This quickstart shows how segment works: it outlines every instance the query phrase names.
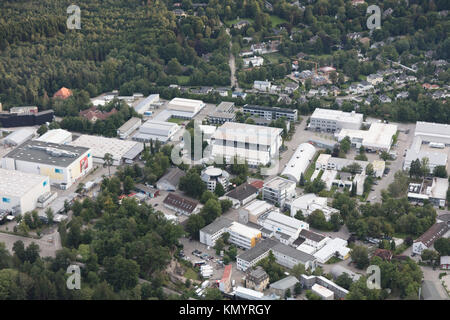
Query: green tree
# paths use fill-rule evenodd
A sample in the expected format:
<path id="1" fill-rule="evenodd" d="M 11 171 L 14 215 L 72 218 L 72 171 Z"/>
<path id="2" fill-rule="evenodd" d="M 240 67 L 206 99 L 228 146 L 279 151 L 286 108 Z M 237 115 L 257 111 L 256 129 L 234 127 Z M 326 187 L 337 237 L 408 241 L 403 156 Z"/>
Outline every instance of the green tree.
<path id="1" fill-rule="evenodd" d="M 352 261 L 356 264 L 356 267 L 360 269 L 365 269 L 369 264 L 369 260 L 367 248 L 363 246 L 355 246 L 352 251 L 351 254 Z"/>
<path id="2" fill-rule="evenodd" d="M 107 167 L 108 169 L 109 176 L 111 176 L 111 173 L 110 168 L 113 164 L 113 158 L 112 154 L 109 153 L 105 153 L 103 159 L 103 167 Z"/>

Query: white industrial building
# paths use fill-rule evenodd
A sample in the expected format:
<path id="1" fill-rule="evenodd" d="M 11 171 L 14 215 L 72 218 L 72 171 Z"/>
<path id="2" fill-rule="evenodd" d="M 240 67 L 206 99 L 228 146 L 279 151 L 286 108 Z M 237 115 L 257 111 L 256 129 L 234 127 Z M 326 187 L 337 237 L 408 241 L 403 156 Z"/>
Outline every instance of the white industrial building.
<path id="1" fill-rule="evenodd" d="M 139 142 L 122 140 L 115 138 L 108 138 L 100 136 L 86 135 L 81 135 L 79 138 L 69 143 L 72 146 L 80 147 L 83 146 L 90 148 L 92 151 L 92 155 L 94 162 L 104 164 L 104 156 L 108 153 L 112 155 L 113 163 L 114 166 L 118 166 L 122 164 L 124 160 L 134 160 L 143 150 L 143 144 Z"/>
<path id="2" fill-rule="evenodd" d="M 338 258 L 344 260 L 348 258 L 350 253 L 351 249 L 346 246 L 348 245 L 347 241 L 340 238 L 335 238 L 330 240 L 326 243 L 324 247 L 323 247 L 314 254 L 314 258 L 315 257 L 319 263 L 325 263 L 337 254 Z"/>
<path id="3" fill-rule="evenodd" d="M 423 141 L 428 143 L 432 142 L 437 143 L 442 143 L 446 145 L 450 145 L 450 124 L 433 123 L 427 122 L 420 122 L 420 121 L 416 123 L 415 137 L 420 137 Z"/>
<path id="4" fill-rule="evenodd" d="M 139 128 L 139 132 L 134 135 L 133 140 L 144 142 L 148 142 L 152 140 L 155 141 L 157 140 L 163 143 L 171 140 L 171 139 L 180 128 L 180 126 L 175 123 L 153 120 L 148 120 Z"/>
<path id="5" fill-rule="evenodd" d="M 330 290 L 318 284 L 314 284 L 311 288 L 312 292 L 318 295 L 323 299 L 321 300 L 334 300 L 334 293 Z"/>
<path id="6" fill-rule="evenodd" d="M 433 171 L 436 166 L 447 166 L 448 158 L 448 152 L 444 149 L 432 148 L 429 144 L 425 144 L 421 136 L 416 136 L 413 141 L 411 147 L 407 150 L 403 165 L 403 170 L 409 170 L 412 162 L 418 159 L 421 161 L 424 157 L 428 159 L 428 165 L 431 172 Z"/>
<path id="7" fill-rule="evenodd" d="M 315 196 L 317 195 L 310 193 L 312 194 L 306 194 L 299 197 L 291 201 L 288 205 L 290 208 L 291 217 L 294 217 L 297 213 L 300 210 L 305 217 L 309 216 L 313 212 L 316 210 L 321 210 L 324 214 L 327 221 L 329 220 L 332 215 L 340 212 L 339 210 L 328 206 L 327 203 L 327 198 L 323 197 Z"/>
<path id="8" fill-rule="evenodd" d="M 310 122 L 308 127 L 314 130 L 318 130 L 330 132 L 334 132 L 343 129 L 350 129 L 357 130 L 361 127 L 363 120 L 363 114 L 353 112 L 345 112 L 338 110 L 316 108 L 310 118 Z"/>
<path id="9" fill-rule="evenodd" d="M 356 160 L 343 158 L 333 157 L 329 154 L 321 154 L 318 158 L 315 165 L 316 170 L 333 170 L 340 171 L 344 168 L 347 167 L 352 164 L 355 163 L 359 164 L 361 167 L 361 172 L 364 172 L 369 162 L 367 161 Z"/>
<path id="10" fill-rule="evenodd" d="M 284 207 L 285 203 L 291 201 L 296 195 L 296 183 L 290 180 L 279 177 L 274 177 L 274 178 L 264 183 L 262 193 L 263 199 L 274 204 L 278 204 L 280 207 Z"/>
<path id="11" fill-rule="evenodd" d="M 219 168 L 216 168 L 212 166 L 210 166 L 206 168 L 201 172 L 201 178 L 205 183 L 207 187 L 207 190 L 214 192 L 218 183 L 221 184 L 225 191 L 227 191 L 230 183 L 229 182 L 229 175 L 226 171 Z"/>
<path id="12" fill-rule="evenodd" d="M 201 111 L 206 105 L 203 101 L 199 100 L 188 99 L 180 98 L 173 98 L 167 105 L 167 109 L 171 114 L 172 117 L 180 118 L 185 119 L 191 119 Z"/>
<path id="13" fill-rule="evenodd" d="M 315 147 L 308 143 L 304 143 L 299 145 L 295 152 L 288 163 L 286 165 L 284 169 L 280 175 L 285 176 L 289 179 L 298 183 L 300 182 L 301 174 L 306 171 L 315 155 L 316 151 Z"/>
<path id="14" fill-rule="evenodd" d="M 258 242 L 261 238 L 261 232 L 258 230 L 228 219 L 223 217 L 220 217 L 210 224 L 206 226 L 200 230 L 200 242 L 208 246 L 214 246 L 216 241 L 221 237 L 224 232 L 229 233 L 230 236 L 228 241 L 234 244 L 239 247 L 246 249 L 253 248 Z"/>
<path id="15" fill-rule="evenodd" d="M 256 199 L 239 209 L 239 222 L 245 224 L 249 223 L 258 224 L 258 219 L 262 214 L 278 210 L 274 205 L 262 200 Z"/>
<path id="16" fill-rule="evenodd" d="M 0 169 L 0 212 L 11 212 L 13 215 L 22 214 L 33 210 L 37 207 L 39 198 L 44 195 L 50 193 L 50 184 L 49 177 L 40 175 L 12 170 Z"/>
<path id="17" fill-rule="evenodd" d="M 280 241 L 268 238 L 258 242 L 253 248 L 252 248 L 238 255 L 236 259 L 236 265 L 238 270 L 244 271 L 254 266 L 261 260 L 268 256 L 271 251 L 275 258 L 277 263 L 287 268 L 291 269 L 298 264 L 304 265 L 306 270 L 314 271 L 317 265 L 316 259 L 311 255 L 279 242 Z"/>
<path id="18" fill-rule="evenodd" d="M 369 130 L 349 129 L 342 129 L 339 133 L 335 134 L 339 142 L 343 140 L 347 135 L 350 139 L 352 147 L 359 148 L 362 146 L 368 150 L 375 151 L 389 151 L 393 142 L 393 138 L 397 131 L 397 125 L 381 123 L 382 122 L 371 123 Z"/>
<path id="19" fill-rule="evenodd" d="M 135 111 L 139 114 L 143 114 L 151 108 L 152 106 L 160 101 L 160 98 L 159 94 L 152 94 L 143 100 L 139 101 L 134 107 Z"/>
<path id="20" fill-rule="evenodd" d="M 34 137 L 35 133 L 35 130 L 31 128 L 23 128 L 15 131 L 11 133 L 3 139 L 3 144 L 12 146 L 16 146 L 21 144 L 29 140 Z"/>
<path id="21" fill-rule="evenodd" d="M 441 207 L 445 207 L 446 200 L 447 196 L 447 191 L 449 188 L 449 180 L 446 178 L 440 178 L 434 177 L 431 182 L 428 180 L 424 180 L 422 184 L 410 184 L 407 196 L 410 201 L 418 202 L 422 203 L 426 200 L 430 201 L 434 206 Z"/>
<path id="22" fill-rule="evenodd" d="M 32 173 L 49 177 L 51 183 L 57 185 L 63 189 L 69 188 L 74 183 L 91 171 L 93 167 L 93 151 L 89 148 L 82 146 L 78 146 L 64 145 L 48 143 L 33 140 L 25 143 L 10 152 L 1 159 L 2 168 L 10 170 L 15 170 L 28 173 Z"/>
<path id="23" fill-rule="evenodd" d="M 72 141 L 72 133 L 66 130 L 62 129 L 54 129 L 48 131 L 44 134 L 35 140 L 49 143 L 62 144 L 66 144 Z"/>
<path id="24" fill-rule="evenodd" d="M 232 162 L 235 157 L 241 158 L 246 160 L 250 166 L 266 165 L 270 163 L 273 158 L 277 155 L 282 144 L 282 129 L 278 128 L 266 127 L 259 126 L 240 123 L 226 122 L 214 133 L 211 152 L 211 159 L 224 159 L 227 163 Z"/>
<path id="25" fill-rule="evenodd" d="M 120 139 L 124 139 L 128 138 L 131 134 L 132 133 L 140 127 L 142 123 L 141 119 L 136 117 L 132 117 L 120 127 L 117 131 L 117 135 L 118 135 Z"/>
<path id="26" fill-rule="evenodd" d="M 243 60 L 245 68 L 246 67 L 255 67 L 262 66 L 264 62 L 264 61 L 263 57 L 257 56 L 252 56 L 254 57 L 244 58 Z"/>
<path id="27" fill-rule="evenodd" d="M 282 243 L 289 245 L 295 241 L 299 236 L 300 232 L 304 229 L 309 230 L 309 224 L 303 221 L 287 216 L 276 211 L 271 211 L 267 213 L 260 216 L 258 220 L 258 224 L 263 227 L 267 237 L 273 236 L 279 240 Z"/>

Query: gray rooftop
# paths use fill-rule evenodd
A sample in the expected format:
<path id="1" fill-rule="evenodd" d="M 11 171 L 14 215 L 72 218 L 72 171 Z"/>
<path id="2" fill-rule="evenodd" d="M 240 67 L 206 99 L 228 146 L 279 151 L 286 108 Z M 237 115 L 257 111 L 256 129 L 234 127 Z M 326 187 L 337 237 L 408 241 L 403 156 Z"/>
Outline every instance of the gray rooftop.
<path id="1" fill-rule="evenodd" d="M 266 239 L 259 242 L 252 248 L 246 251 L 239 255 L 238 256 L 239 259 L 250 262 L 259 257 L 275 246 L 278 242 L 274 240 L 270 239 Z"/>
<path id="2" fill-rule="evenodd" d="M 285 290 L 291 288 L 296 285 L 299 281 L 296 277 L 292 276 L 288 276 L 275 282 L 270 285 L 270 288 L 274 289 Z"/>
<path id="3" fill-rule="evenodd" d="M 296 249 L 290 246 L 282 244 L 283 243 L 277 243 L 273 248 L 273 250 L 297 260 L 303 263 L 304 264 L 308 262 L 309 261 L 315 261 L 316 259 L 315 257 L 309 254 L 302 251 Z"/>
<path id="4" fill-rule="evenodd" d="M 162 177 L 160 179 L 158 182 L 166 180 L 164 181 L 166 181 L 175 187 L 177 187 L 181 178 L 182 177 L 186 175 L 186 173 L 180 169 L 176 167 L 169 170 L 169 172 Z"/>
<path id="5" fill-rule="evenodd" d="M 5 158 L 12 158 L 16 160 L 38 163 L 62 167 L 67 167 L 83 154 L 90 150 L 89 148 L 69 145 L 63 145 L 32 140 L 24 143 L 6 155 Z"/>
<path id="6" fill-rule="evenodd" d="M 302 229 L 300 233 L 300 236 L 306 239 L 313 240 L 311 241 L 319 242 L 326 238 L 322 235 L 305 229 Z"/>
<path id="7" fill-rule="evenodd" d="M 201 231 L 207 234 L 213 234 L 219 231 L 232 225 L 232 221 L 229 219 L 222 217 L 220 217 L 210 224 L 201 229 Z"/>

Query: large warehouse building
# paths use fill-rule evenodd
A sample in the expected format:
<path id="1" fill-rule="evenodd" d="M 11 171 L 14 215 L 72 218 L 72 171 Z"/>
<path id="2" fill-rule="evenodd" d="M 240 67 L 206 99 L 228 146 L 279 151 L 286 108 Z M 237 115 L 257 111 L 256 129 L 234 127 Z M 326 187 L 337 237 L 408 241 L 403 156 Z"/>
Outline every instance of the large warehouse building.
<path id="1" fill-rule="evenodd" d="M 338 133 L 336 135 L 339 141 L 343 140 L 347 135 L 350 139 L 353 147 L 358 148 L 362 146 L 369 150 L 376 151 L 389 151 L 393 142 L 393 138 L 397 131 L 397 125 L 381 123 L 372 123 L 369 130 L 365 130 L 343 129 Z"/>
<path id="2" fill-rule="evenodd" d="M 93 161 L 97 163 L 103 163 L 105 154 L 110 153 L 113 159 L 113 165 L 116 166 L 121 165 L 123 160 L 134 160 L 143 150 L 143 144 L 139 142 L 122 140 L 114 138 L 108 138 L 99 136 L 85 135 L 81 135 L 79 138 L 71 142 L 70 145 L 80 147 L 84 146 L 92 149 Z"/>
<path id="3" fill-rule="evenodd" d="M 15 146 L 19 145 L 34 137 L 35 133 L 35 130 L 31 128 L 22 128 L 11 133 L 3 139 L 3 143 L 6 145 Z"/>
<path id="4" fill-rule="evenodd" d="M 225 162 L 231 162 L 236 156 L 246 160 L 250 166 L 267 165 L 277 155 L 282 143 L 281 134 L 283 130 L 279 128 L 265 127 L 239 123 L 227 122 L 218 128 L 213 137 L 214 141 L 212 147 L 211 155 L 212 159 L 221 159 L 225 158 Z"/>
<path id="5" fill-rule="evenodd" d="M 315 147 L 308 143 L 304 143 L 299 145 L 299 146 L 285 167 L 281 174 L 282 176 L 286 176 L 289 179 L 298 183 L 300 182 L 301 174 L 305 172 L 310 164 L 316 152 Z"/>
<path id="6" fill-rule="evenodd" d="M 118 135 L 120 139 L 124 139 L 128 138 L 131 134 L 132 133 L 140 127 L 142 123 L 141 119 L 136 117 L 132 117 L 120 127 L 117 131 L 117 135 Z"/>
<path id="7" fill-rule="evenodd" d="M 57 185 L 63 189 L 68 188 L 75 182 L 88 173 L 93 167 L 93 158 L 91 149 L 81 146 L 75 146 L 55 144 L 36 141 L 28 141 L 10 152 L 1 159 L 2 168 L 41 175 L 48 176 L 51 183 Z"/>
<path id="8" fill-rule="evenodd" d="M 423 141 L 427 143 L 431 142 L 438 143 L 442 143 L 446 145 L 450 145 L 450 124 L 445 124 L 425 122 L 416 122 L 415 137 L 420 137 Z"/>
<path id="9" fill-rule="evenodd" d="M 167 108 L 171 113 L 173 117 L 185 119 L 190 119 L 195 116 L 199 111 L 205 107 L 205 103 L 200 100 L 187 99 L 181 98 L 174 98 L 168 103 Z"/>
<path id="10" fill-rule="evenodd" d="M 314 130 L 318 130 L 330 132 L 334 132 L 343 129 L 350 129 L 357 130 L 361 127 L 363 120 L 363 114 L 353 112 L 345 112 L 338 110 L 316 108 L 314 112 L 310 118 L 309 128 Z"/>
<path id="11" fill-rule="evenodd" d="M 143 142 L 150 142 L 150 140 L 156 141 L 157 140 L 163 143 L 170 141 L 173 136 L 181 127 L 175 123 L 153 120 L 148 120 L 140 127 L 138 132 L 133 136 L 133 140 Z"/>
<path id="12" fill-rule="evenodd" d="M 50 177 L 16 171 L 12 170 L 0 169 L 0 212 L 4 211 L 12 213 L 15 215 L 20 214 L 34 210 L 36 208 L 39 197 L 40 197 L 50 192 L 50 185 L 49 178 Z"/>
<path id="13" fill-rule="evenodd" d="M 60 144 L 64 144 L 68 143 L 72 141 L 72 133 L 68 131 L 61 129 L 53 129 L 55 130 L 50 130 L 48 131 L 37 139 L 36 140 L 38 141 L 50 143 Z"/>

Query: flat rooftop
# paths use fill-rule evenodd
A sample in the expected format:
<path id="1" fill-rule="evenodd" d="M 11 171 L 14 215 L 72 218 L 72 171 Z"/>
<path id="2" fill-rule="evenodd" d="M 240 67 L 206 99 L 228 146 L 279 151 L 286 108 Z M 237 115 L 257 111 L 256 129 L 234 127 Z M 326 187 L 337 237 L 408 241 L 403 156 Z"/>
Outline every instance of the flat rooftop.
<path id="1" fill-rule="evenodd" d="M 72 146 L 84 146 L 88 147 L 92 149 L 93 156 L 97 158 L 103 158 L 106 153 L 110 153 L 115 160 L 120 160 L 132 149 L 139 143 L 134 141 L 120 140 L 120 139 L 89 135 L 81 135 L 79 138 L 69 143 Z"/>
<path id="2" fill-rule="evenodd" d="M 257 143 L 265 145 L 269 145 L 273 141 L 282 134 L 282 129 L 269 127 L 246 124 L 241 123 L 227 122 L 218 128 L 213 137 L 217 140 L 223 140 L 232 141 L 253 143 Z"/>
<path id="3" fill-rule="evenodd" d="M 48 165 L 53 165 L 59 167 L 67 167 L 83 154 L 91 150 L 82 144 L 78 145 L 64 145 L 44 142 L 33 140 L 34 141 L 29 141 L 19 146 L 3 157 L 6 158 L 11 158 L 17 160 L 36 163 L 40 163 Z"/>
<path id="4" fill-rule="evenodd" d="M 132 117 L 126 122 L 117 130 L 120 132 L 126 132 L 136 125 L 137 123 L 141 123 L 142 121 L 141 119 L 136 117 Z"/>
<path id="5" fill-rule="evenodd" d="M 311 118 L 315 118 L 326 119 L 345 122 L 350 122 L 359 123 L 363 121 L 363 114 L 359 113 L 351 112 L 345 112 L 338 110 L 328 109 L 316 108 L 311 117 Z"/>
<path id="6" fill-rule="evenodd" d="M 295 182 L 281 177 L 275 177 L 264 184 L 264 188 L 268 188 L 276 190 L 292 187 L 293 184 L 295 187 L 296 183 Z"/>
<path id="7" fill-rule="evenodd" d="M 21 197 L 27 193 L 31 189 L 35 187 L 36 185 L 44 183 L 44 181 L 48 180 L 48 177 L 14 170 L 8 170 L 0 168 L 0 195 L 3 196 Z"/>

